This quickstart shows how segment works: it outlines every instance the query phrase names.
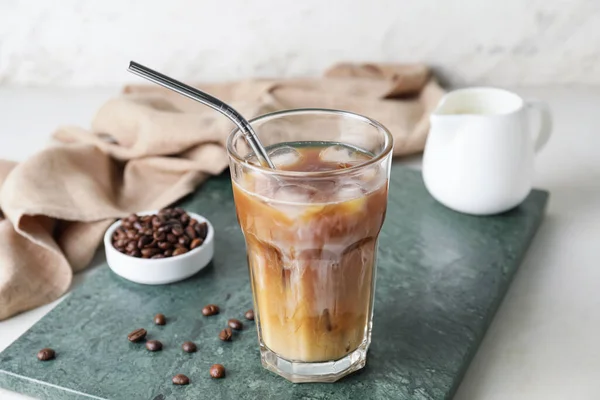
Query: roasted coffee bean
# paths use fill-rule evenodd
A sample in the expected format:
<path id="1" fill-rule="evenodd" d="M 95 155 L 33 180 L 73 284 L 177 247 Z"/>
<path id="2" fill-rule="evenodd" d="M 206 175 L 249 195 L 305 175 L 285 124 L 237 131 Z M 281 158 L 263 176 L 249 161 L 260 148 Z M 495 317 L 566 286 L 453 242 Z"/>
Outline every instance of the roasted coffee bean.
<path id="1" fill-rule="evenodd" d="M 140 237 L 137 243 L 137 247 L 139 248 L 143 248 L 147 245 L 152 242 L 152 238 L 153 237 L 144 235 Z"/>
<path id="2" fill-rule="evenodd" d="M 146 337 L 147 333 L 146 329 L 140 328 L 131 332 L 128 336 L 128 340 L 132 342 L 138 342 L 142 340 Z"/>
<path id="3" fill-rule="evenodd" d="M 122 227 L 127 228 L 131 228 L 132 226 L 132 222 L 130 220 L 126 219 L 123 219 L 121 223 Z"/>
<path id="4" fill-rule="evenodd" d="M 197 347 L 194 342 L 189 341 L 187 341 L 183 343 L 182 347 L 183 351 L 187 352 L 188 353 L 192 353 L 197 351 Z"/>
<path id="5" fill-rule="evenodd" d="M 166 257 L 171 257 L 172 255 L 172 250 L 168 249 L 170 250 L 164 250 L 163 255 Z"/>
<path id="6" fill-rule="evenodd" d="M 217 379 L 224 378 L 226 374 L 226 371 L 223 365 L 219 364 L 215 364 L 211 366 L 210 371 L 210 376 L 213 378 Z"/>
<path id="7" fill-rule="evenodd" d="M 139 231 L 143 230 L 144 228 L 140 221 L 136 221 L 132 224 L 133 228 L 134 228 Z"/>
<path id="8" fill-rule="evenodd" d="M 166 257 L 162 254 L 157 254 L 149 258 L 152 259 L 162 259 Z"/>
<path id="9" fill-rule="evenodd" d="M 195 239 L 197 236 L 197 234 L 193 226 L 187 226 L 185 229 L 185 234 L 191 239 Z"/>
<path id="10" fill-rule="evenodd" d="M 178 385 L 188 385 L 190 382 L 189 378 L 185 375 L 181 374 L 176 374 L 172 379 L 173 384 Z"/>
<path id="11" fill-rule="evenodd" d="M 184 226 L 187 226 L 190 220 L 190 216 L 186 213 L 182 213 L 179 219 Z"/>
<path id="12" fill-rule="evenodd" d="M 152 221 L 152 226 L 156 228 L 162 225 L 163 222 L 159 216 L 153 216 Z"/>
<path id="13" fill-rule="evenodd" d="M 178 243 L 181 245 L 185 246 L 189 245 L 190 241 L 190 238 L 186 237 L 188 236 L 183 235 L 178 238 Z"/>
<path id="14" fill-rule="evenodd" d="M 162 249 L 163 250 L 171 249 L 173 247 L 172 243 L 171 243 L 167 241 L 163 241 L 158 243 L 158 248 Z"/>
<path id="15" fill-rule="evenodd" d="M 232 329 L 228 327 L 224 329 L 219 333 L 219 339 L 223 341 L 231 341 L 232 335 Z"/>
<path id="16" fill-rule="evenodd" d="M 137 243 L 133 240 L 129 242 L 128 242 L 126 246 L 126 250 L 129 251 L 133 251 L 137 249 Z"/>
<path id="17" fill-rule="evenodd" d="M 166 323 L 166 318 L 164 314 L 158 313 L 160 314 L 156 314 L 154 318 L 154 323 L 157 325 L 165 325 Z"/>
<path id="18" fill-rule="evenodd" d="M 187 253 L 187 251 L 186 249 L 181 247 L 178 247 L 173 251 L 172 256 L 176 256 L 181 255 Z"/>
<path id="19" fill-rule="evenodd" d="M 157 248 L 158 243 L 155 239 L 151 239 L 153 240 L 144 247 L 148 248 Z"/>
<path id="20" fill-rule="evenodd" d="M 37 356 L 38 360 L 42 361 L 46 361 L 51 360 L 55 358 L 55 352 L 53 349 L 49 348 L 42 348 L 37 354 Z"/>
<path id="21" fill-rule="evenodd" d="M 171 228 L 170 225 L 166 224 L 164 224 L 157 228 L 157 232 L 160 233 L 166 233 L 170 232 Z"/>
<path id="22" fill-rule="evenodd" d="M 205 239 L 207 235 L 208 230 L 208 226 L 206 222 L 202 222 L 194 226 L 194 228 L 198 234 L 199 237 L 203 239 Z"/>
<path id="23" fill-rule="evenodd" d="M 158 241 L 159 242 L 164 241 L 166 238 L 166 234 L 163 232 L 154 232 L 153 236 L 154 240 Z"/>
<path id="24" fill-rule="evenodd" d="M 192 241 L 190 245 L 190 249 L 194 249 L 201 246 L 203 243 L 203 239 L 197 238 Z"/>
<path id="25" fill-rule="evenodd" d="M 238 331 L 243 329 L 243 325 L 242 322 L 236 319 L 229 319 L 228 321 L 228 325 L 231 329 L 238 330 Z"/>
<path id="26" fill-rule="evenodd" d="M 189 225 L 190 226 L 192 226 L 193 227 L 198 224 L 198 221 L 196 219 L 192 218 L 191 220 L 190 218 Z"/>
<path id="27" fill-rule="evenodd" d="M 130 239 L 136 239 L 138 236 L 137 232 L 136 232 L 132 230 L 128 230 L 126 233 L 127 238 Z"/>
<path id="28" fill-rule="evenodd" d="M 182 229 L 181 225 L 174 225 L 171 231 L 172 234 L 176 236 L 180 236 L 184 234 L 183 227 Z"/>
<path id="29" fill-rule="evenodd" d="M 133 251 L 126 253 L 130 256 L 138 258 L 141 258 L 142 256 L 141 252 L 137 249 L 133 250 Z"/>
<path id="30" fill-rule="evenodd" d="M 251 309 L 245 313 L 245 318 L 248 320 L 253 321 L 255 317 L 254 316 L 254 311 Z"/>
<path id="31" fill-rule="evenodd" d="M 155 248 L 145 248 L 141 250 L 142 257 L 145 258 L 149 258 L 159 253 L 160 251 L 159 249 Z"/>
<path id="32" fill-rule="evenodd" d="M 114 246 L 119 249 L 125 248 L 128 242 L 124 239 L 119 239 L 115 241 Z"/>
<path id="33" fill-rule="evenodd" d="M 185 213 L 185 210 L 180 207 L 177 207 L 173 209 L 173 212 L 178 215 Z"/>
<path id="34" fill-rule="evenodd" d="M 126 219 L 132 222 L 134 222 L 138 220 L 139 218 L 137 214 L 133 213 L 134 214 L 130 214 Z"/>
<path id="35" fill-rule="evenodd" d="M 166 236 L 168 242 L 174 244 L 178 242 L 177 236 L 171 233 L 168 233 Z"/>
<path id="36" fill-rule="evenodd" d="M 148 340 L 146 343 L 146 347 L 149 351 L 153 352 L 162 350 L 162 344 L 160 341 L 156 340 Z"/>
<path id="37" fill-rule="evenodd" d="M 210 316 L 218 314 L 220 310 L 218 306 L 214 304 L 209 304 L 202 309 L 202 314 L 205 316 Z"/>
<path id="38" fill-rule="evenodd" d="M 145 235 L 152 236 L 153 234 L 153 233 L 152 229 L 148 228 L 145 228 L 142 233 Z"/>

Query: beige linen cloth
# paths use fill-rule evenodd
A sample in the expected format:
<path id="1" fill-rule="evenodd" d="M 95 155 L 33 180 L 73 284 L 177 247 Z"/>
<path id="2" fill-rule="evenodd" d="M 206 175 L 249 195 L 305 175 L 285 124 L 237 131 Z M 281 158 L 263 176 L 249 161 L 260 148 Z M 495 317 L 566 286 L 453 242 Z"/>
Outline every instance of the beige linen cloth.
<path id="1" fill-rule="evenodd" d="M 75 127 L 61 127 L 53 136 L 57 143 L 19 164 L 0 160 L 0 320 L 56 299 L 68 290 L 74 273 L 85 268 L 102 240 L 104 231 L 114 219 L 135 212 L 165 207 L 187 194 L 208 177 L 222 172 L 229 165 L 224 143 L 233 126 L 226 118 L 211 109 L 157 86 L 127 86 L 122 95 L 104 104 L 97 113 L 89 131 Z M 395 138 L 394 155 L 407 155 L 423 150 L 428 127 L 428 115 L 443 93 L 425 65 L 338 64 L 326 72 L 324 78 L 283 80 L 251 80 L 228 84 L 204 85 L 200 87 L 231 104 L 248 118 L 279 109 L 313 107 L 349 110 L 374 118 L 389 128 Z"/>

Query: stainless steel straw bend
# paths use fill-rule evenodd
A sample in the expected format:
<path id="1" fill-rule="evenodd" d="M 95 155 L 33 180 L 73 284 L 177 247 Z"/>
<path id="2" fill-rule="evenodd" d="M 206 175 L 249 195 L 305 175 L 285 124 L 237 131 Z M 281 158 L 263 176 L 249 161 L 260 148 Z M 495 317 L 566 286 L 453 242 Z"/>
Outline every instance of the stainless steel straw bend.
<path id="1" fill-rule="evenodd" d="M 233 108 L 219 99 L 209 94 L 174 79 L 133 61 L 131 61 L 128 70 L 137 75 L 198 102 L 208 106 L 221 113 L 227 117 L 239 128 L 248 144 L 254 152 L 262 165 L 274 169 L 275 167 L 250 124 L 242 115 Z"/>

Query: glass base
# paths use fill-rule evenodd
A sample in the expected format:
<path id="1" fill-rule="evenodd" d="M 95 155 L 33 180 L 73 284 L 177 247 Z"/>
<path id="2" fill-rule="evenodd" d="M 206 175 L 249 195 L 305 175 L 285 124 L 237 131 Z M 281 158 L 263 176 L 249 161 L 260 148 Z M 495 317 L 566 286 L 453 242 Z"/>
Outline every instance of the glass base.
<path id="1" fill-rule="evenodd" d="M 369 343 L 365 340 L 358 348 L 344 357 L 336 361 L 318 362 L 308 362 L 290 361 L 280 357 L 261 343 L 260 344 L 261 360 L 263 367 L 277 374 L 294 383 L 307 383 L 311 382 L 330 383 L 334 382 L 349 374 L 358 370 L 365 366 Z"/>

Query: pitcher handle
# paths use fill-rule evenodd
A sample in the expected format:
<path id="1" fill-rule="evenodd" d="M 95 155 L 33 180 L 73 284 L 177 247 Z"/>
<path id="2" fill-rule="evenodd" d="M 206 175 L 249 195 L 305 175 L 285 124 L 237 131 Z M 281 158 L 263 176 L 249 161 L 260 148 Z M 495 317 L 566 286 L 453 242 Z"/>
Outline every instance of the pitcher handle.
<path id="1" fill-rule="evenodd" d="M 527 101 L 528 108 L 535 110 L 539 113 L 541 120 L 540 129 L 535 140 L 535 148 L 534 146 L 536 152 L 543 148 L 546 144 L 550 138 L 552 131 L 553 123 L 551 113 L 548 105 L 544 102 L 535 100 Z"/>

